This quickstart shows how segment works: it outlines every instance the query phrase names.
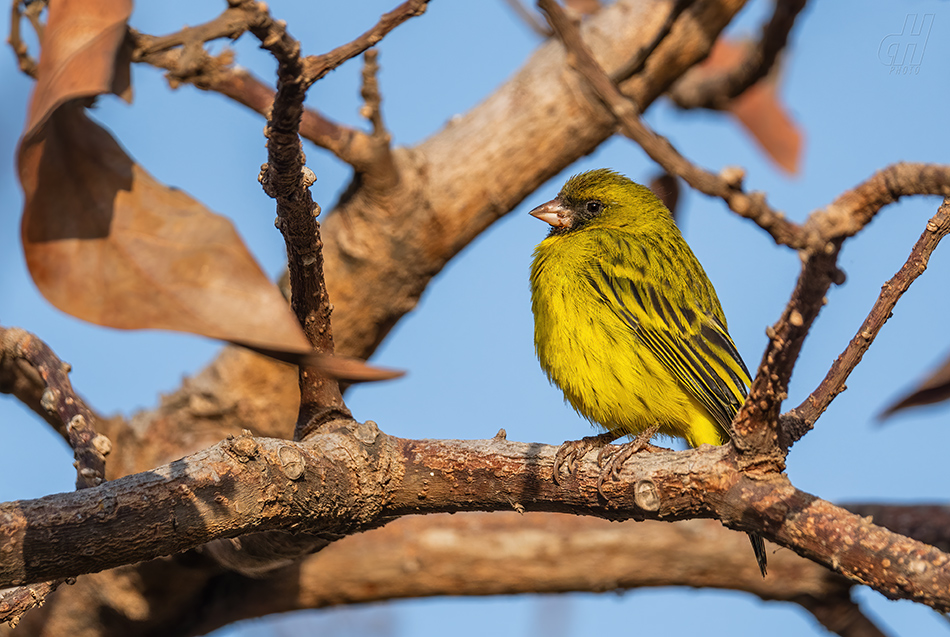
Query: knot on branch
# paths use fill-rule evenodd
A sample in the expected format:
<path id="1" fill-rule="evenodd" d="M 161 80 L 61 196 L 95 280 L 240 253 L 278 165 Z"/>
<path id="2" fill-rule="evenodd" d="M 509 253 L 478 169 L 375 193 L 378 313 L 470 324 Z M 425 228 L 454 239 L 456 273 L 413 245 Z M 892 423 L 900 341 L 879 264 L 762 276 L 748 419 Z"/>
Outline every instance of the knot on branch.
<path id="1" fill-rule="evenodd" d="M 259 452 L 260 448 L 249 430 L 243 430 L 239 437 L 235 437 L 231 434 L 227 439 L 228 443 L 226 447 L 240 462 L 244 463 L 256 458 Z"/>
<path id="2" fill-rule="evenodd" d="M 308 199 L 310 217 L 318 217 L 321 211 L 319 206 L 303 193 L 317 182 L 316 174 L 304 164 L 296 175 L 284 176 L 278 167 L 274 167 L 271 163 L 263 163 L 259 171 L 258 180 L 266 194 L 273 199 L 289 203 Z"/>
<path id="3" fill-rule="evenodd" d="M 298 480 L 303 476 L 306 468 L 304 456 L 295 446 L 285 445 L 278 448 L 278 458 L 280 463 L 280 467 L 284 474 L 291 480 Z"/>
<path id="4" fill-rule="evenodd" d="M 659 510 L 660 504 L 660 497 L 656 486 L 654 482 L 650 480 L 640 480 L 635 486 L 634 491 L 634 495 L 637 506 L 646 511 L 655 511 Z"/>
<path id="5" fill-rule="evenodd" d="M 738 166 L 727 166 L 720 171 L 719 176 L 729 188 L 741 191 L 746 173 L 744 169 Z"/>

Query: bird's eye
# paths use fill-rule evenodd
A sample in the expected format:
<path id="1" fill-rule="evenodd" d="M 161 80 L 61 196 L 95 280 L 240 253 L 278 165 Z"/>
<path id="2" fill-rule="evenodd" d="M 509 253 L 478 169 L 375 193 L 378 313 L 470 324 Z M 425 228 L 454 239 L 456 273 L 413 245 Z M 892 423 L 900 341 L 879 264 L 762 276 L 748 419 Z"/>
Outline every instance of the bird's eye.
<path id="1" fill-rule="evenodd" d="M 592 200 L 586 203 L 586 209 L 588 213 L 593 214 L 597 214 L 602 211 L 603 205 L 601 202 Z"/>

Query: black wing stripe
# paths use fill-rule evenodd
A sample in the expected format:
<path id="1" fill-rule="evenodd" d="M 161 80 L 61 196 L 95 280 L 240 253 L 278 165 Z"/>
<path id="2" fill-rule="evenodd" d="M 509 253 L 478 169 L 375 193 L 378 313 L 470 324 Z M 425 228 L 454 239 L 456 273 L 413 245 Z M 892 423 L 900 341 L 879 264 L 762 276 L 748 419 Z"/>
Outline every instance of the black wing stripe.
<path id="1" fill-rule="evenodd" d="M 737 374 L 732 367 L 722 360 L 722 355 L 714 351 L 706 341 L 700 338 L 697 338 L 692 341 L 695 346 L 702 350 L 702 354 L 710 360 L 717 360 L 721 362 L 721 371 L 728 376 L 728 381 L 744 398 L 747 394 L 747 381 Z M 734 404 L 737 411 L 739 406 L 738 400 L 733 392 L 726 393 L 730 400 L 728 401 Z"/>
<path id="2" fill-rule="evenodd" d="M 726 430 L 738 406 L 733 396 L 719 375 L 705 360 L 684 343 L 676 343 L 679 355 L 686 361 L 692 376 L 698 378 L 701 384 L 700 392 L 697 396 L 721 426 Z"/>
<path id="3" fill-rule="evenodd" d="M 730 358 L 737 362 L 748 378 L 752 378 L 733 342 L 726 332 L 725 327 L 720 325 L 713 317 L 709 317 L 716 322 L 716 327 L 704 323 L 701 328 L 701 336 L 707 341 L 715 345 L 728 354 Z"/>
<path id="4" fill-rule="evenodd" d="M 718 421 L 722 422 L 722 408 L 720 402 L 714 399 L 713 394 L 702 386 L 703 379 L 691 365 L 688 359 L 683 357 L 662 335 L 650 330 L 645 330 L 640 333 L 650 349 L 657 357 L 686 387 L 690 393 L 700 401 Z M 726 423 L 730 422 L 728 417 Z"/>
<path id="5" fill-rule="evenodd" d="M 613 264 L 595 263 L 587 278 L 594 291 L 638 337 L 664 367 L 678 379 L 689 393 L 705 407 L 718 425 L 725 431 L 741 404 L 736 393 L 746 396 L 748 376 L 745 366 L 732 341 L 714 316 L 702 316 L 698 334 L 690 334 L 698 314 L 695 309 L 673 303 L 645 281 L 608 272 Z M 645 329 L 638 316 L 644 315 L 658 317 L 667 328 Z M 747 373 L 745 379 L 737 372 L 737 368 Z M 631 298 L 638 307 L 628 306 Z"/>

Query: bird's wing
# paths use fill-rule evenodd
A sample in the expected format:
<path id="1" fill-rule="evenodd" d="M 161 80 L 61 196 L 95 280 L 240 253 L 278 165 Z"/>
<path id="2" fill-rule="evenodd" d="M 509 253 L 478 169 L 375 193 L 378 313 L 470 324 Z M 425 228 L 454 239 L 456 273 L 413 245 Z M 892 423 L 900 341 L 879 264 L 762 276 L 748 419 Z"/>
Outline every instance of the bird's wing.
<path id="1" fill-rule="evenodd" d="M 618 264 L 594 263 L 586 277 L 596 293 L 613 312 L 634 331 L 641 341 L 667 369 L 709 412 L 724 431 L 729 432 L 728 426 L 747 395 L 750 376 L 722 321 L 711 311 L 689 305 L 685 300 L 678 300 L 660 292 L 655 285 L 635 269 Z"/>

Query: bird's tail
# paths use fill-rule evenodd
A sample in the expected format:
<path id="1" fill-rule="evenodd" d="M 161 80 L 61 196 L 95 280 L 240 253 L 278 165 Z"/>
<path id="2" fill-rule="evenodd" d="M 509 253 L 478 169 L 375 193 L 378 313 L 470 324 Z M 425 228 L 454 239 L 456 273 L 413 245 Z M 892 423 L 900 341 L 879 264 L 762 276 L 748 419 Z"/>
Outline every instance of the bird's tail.
<path id="1" fill-rule="evenodd" d="M 755 557 L 763 577 L 764 578 L 767 572 L 767 555 L 763 539 L 760 535 L 753 533 L 748 533 L 748 536 L 752 545 Z"/>

